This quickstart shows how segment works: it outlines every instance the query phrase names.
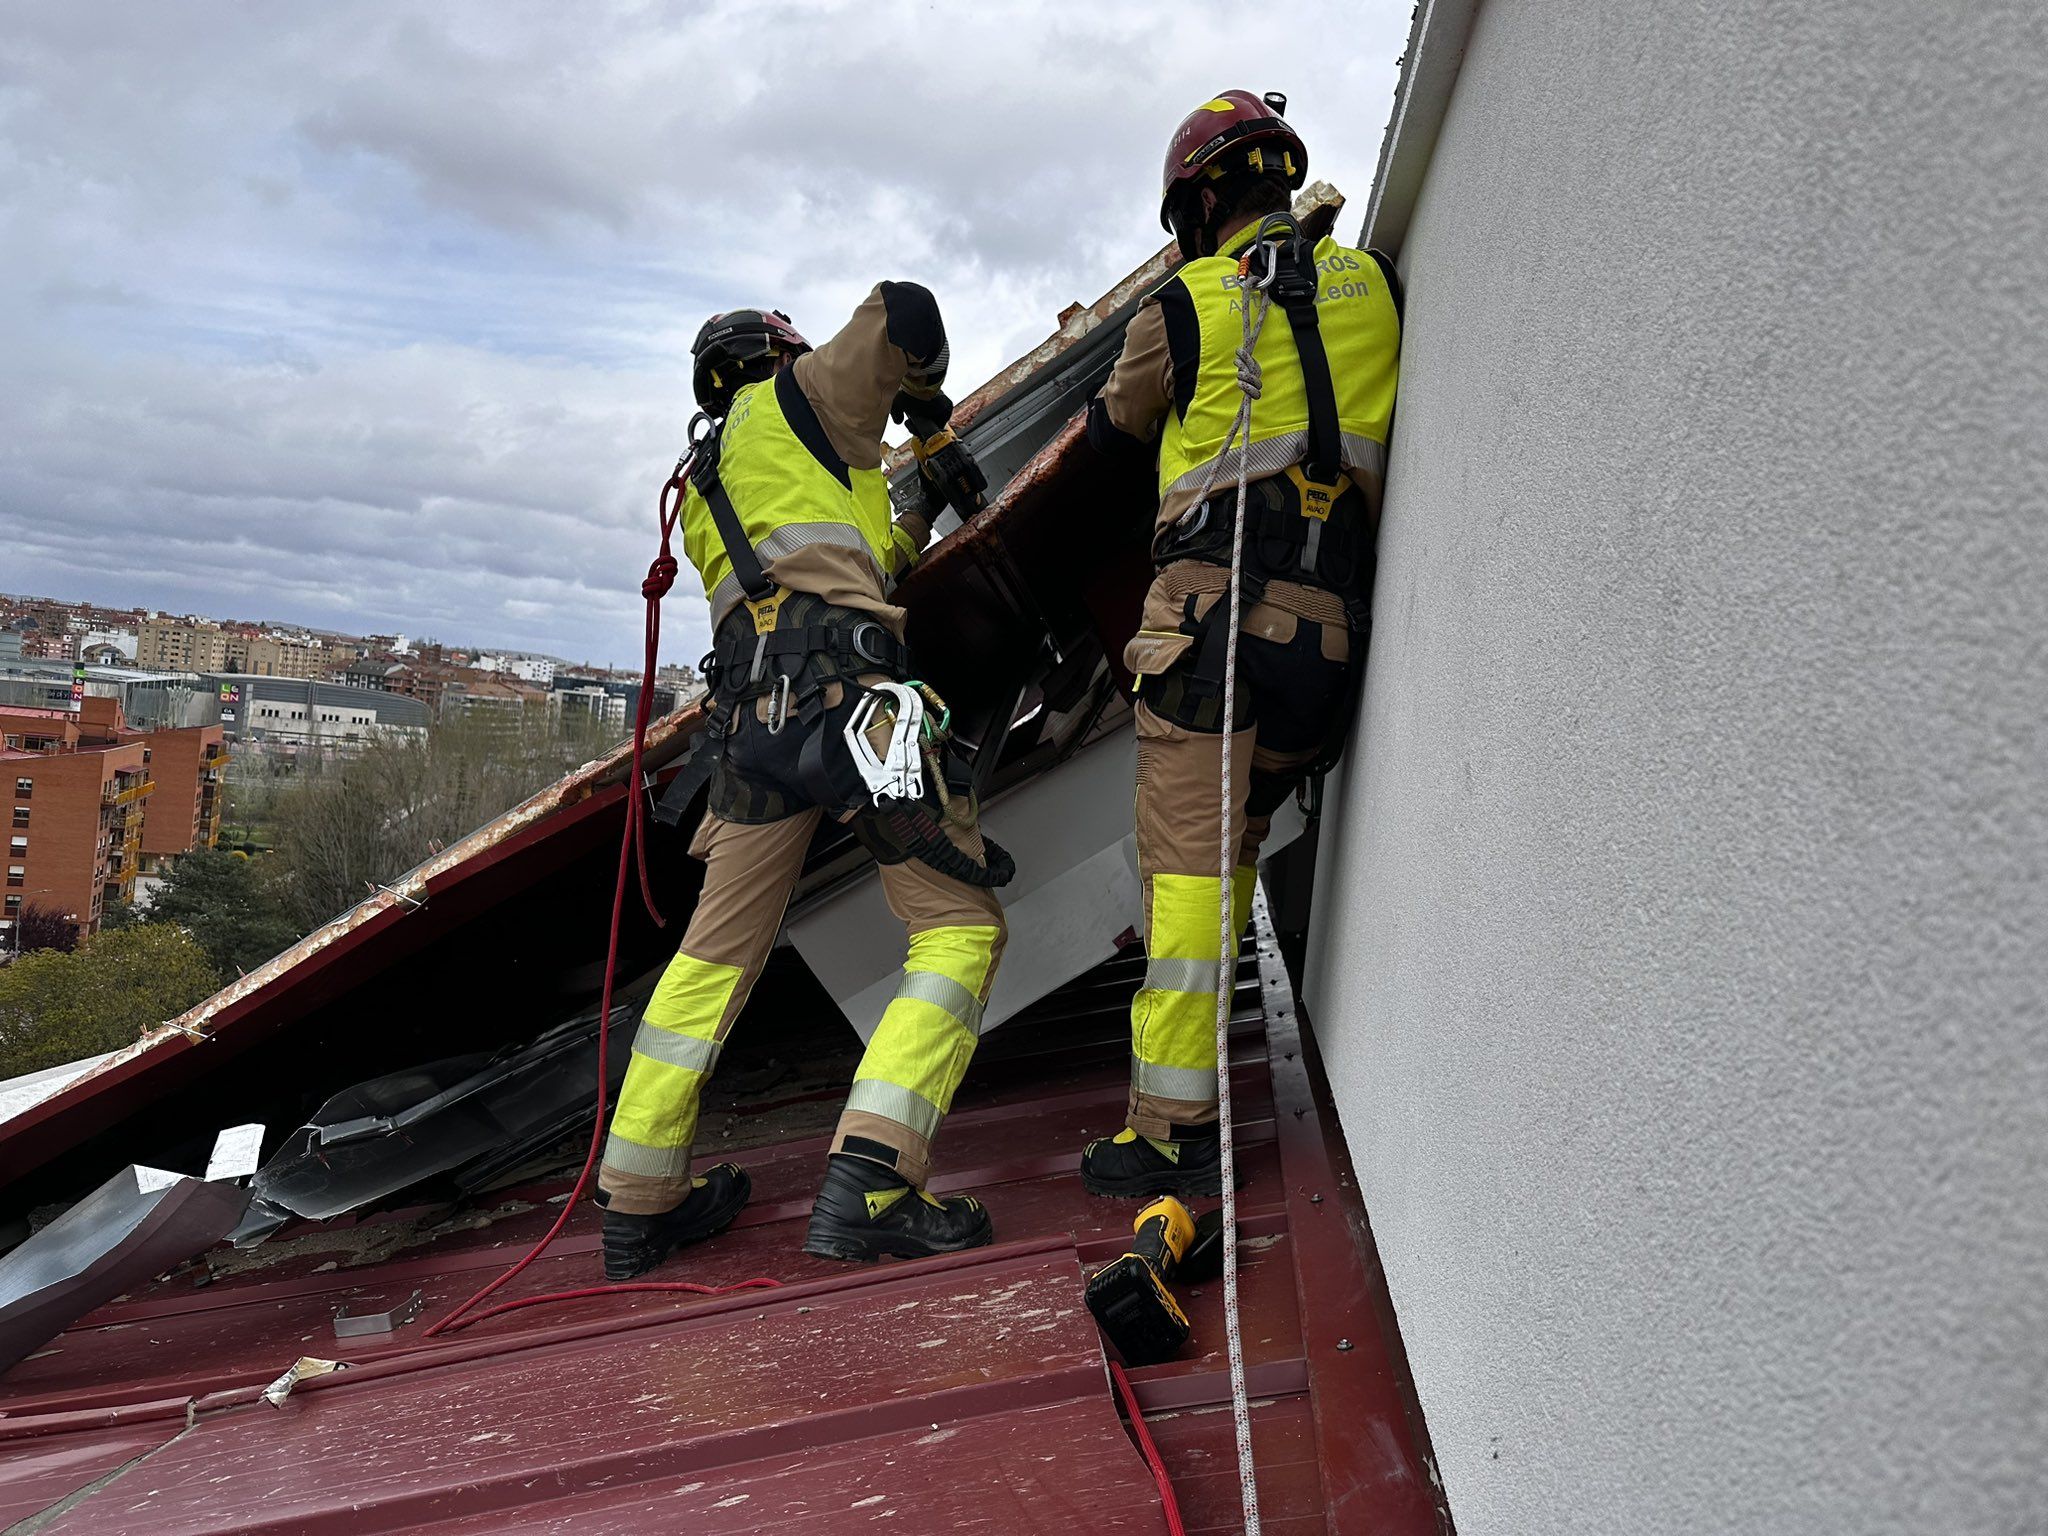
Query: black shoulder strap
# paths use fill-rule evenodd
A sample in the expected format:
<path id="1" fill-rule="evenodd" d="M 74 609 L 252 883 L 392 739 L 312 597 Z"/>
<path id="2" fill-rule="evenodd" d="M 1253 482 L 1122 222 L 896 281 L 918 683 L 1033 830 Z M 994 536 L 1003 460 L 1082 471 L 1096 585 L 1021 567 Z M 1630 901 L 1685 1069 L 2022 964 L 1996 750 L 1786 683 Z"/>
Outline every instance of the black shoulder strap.
<path id="1" fill-rule="evenodd" d="M 850 467 L 832 445 L 821 420 L 799 381 L 797 368 L 793 365 L 781 368 L 774 376 L 772 386 L 778 406 L 793 434 L 818 463 L 835 477 L 842 486 L 851 488 Z"/>
<path id="2" fill-rule="evenodd" d="M 1197 386 L 1201 356 L 1201 330 L 1192 295 L 1181 277 L 1175 273 L 1160 289 L 1157 296 L 1171 368 L 1173 407 L 1178 419 L 1184 420 Z"/>
<path id="3" fill-rule="evenodd" d="M 1304 240 L 1289 240 L 1281 248 L 1282 267 L 1274 282 L 1274 296 L 1286 313 L 1293 333 L 1303 375 L 1309 419 L 1304 471 L 1310 480 L 1328 485 L 1338 479 L 1342 473 L 1341 432 L 1334 383 L 1319 329 L 1316 304 L 1317 282 L 1313 257 Z"/>
<path id="4" fill-rule="evenodd" d="M 697 462 L 691 473 L 692 482 L 707 504 L 735 575 L 748 599 L 757 602 L 771 595 L 777 589 L 766 575 L 718 473 L 718 462 L 721 449 L 720 430 L 715 428 L 697 447 Z"/>

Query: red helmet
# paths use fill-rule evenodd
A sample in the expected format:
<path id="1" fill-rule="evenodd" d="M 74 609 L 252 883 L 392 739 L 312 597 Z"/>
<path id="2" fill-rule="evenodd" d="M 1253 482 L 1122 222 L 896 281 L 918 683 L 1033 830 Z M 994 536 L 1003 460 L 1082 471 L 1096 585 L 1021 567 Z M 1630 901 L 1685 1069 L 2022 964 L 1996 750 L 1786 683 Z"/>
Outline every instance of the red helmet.
<path id="1" fill-rule="evenodd" d="M 1192 257 L 1191 238 L 1200 216 L 1193 194 L 1206 182 L 1240 171 L 1283 174 L 1290 191 L 1306 182 L 1307 153 L 1304 143 L 1283 117 L 1287 97 L 1271 91 L 1262 98 L 1245 91 L 1225 91 L 1183 119 L 1169 144 L 1164 169 L 1160 223 L 1179 238 L 1183 253 Z"/>
<path id="2" fill-rule="evenodd" d="M 703 324 L 692 346 L 694 395 L 705 410 L 721 411 L 740 384 L 764 371 L 754 365 L 783 356 L 796 357 L 813 349 L 784 313 L 775 310 L 741 309 L 714 315 Z"/>

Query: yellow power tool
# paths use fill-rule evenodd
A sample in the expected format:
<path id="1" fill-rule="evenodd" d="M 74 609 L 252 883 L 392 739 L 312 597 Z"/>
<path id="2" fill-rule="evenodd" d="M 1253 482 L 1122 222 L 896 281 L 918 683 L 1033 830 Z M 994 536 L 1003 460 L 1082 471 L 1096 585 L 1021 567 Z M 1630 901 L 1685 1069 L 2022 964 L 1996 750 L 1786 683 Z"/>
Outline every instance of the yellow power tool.
<path id="1" fill-rule="evenodd" d="M 1178 1352 L 1191 1335 L 1188 1318 L 1166 1284 L 1177 1276 L 1197 1280 L 1207 1274 L 1220 1232 L 1220 1213 L 1199 1223 L 1178 1199 L 1165 1196 L 1142 1209 L 1134 1223 L 1131 1249 L 1088 1279 L 1085 1300 L 1100 1327 L 1130 1366 L 1160 1363 Z"/>

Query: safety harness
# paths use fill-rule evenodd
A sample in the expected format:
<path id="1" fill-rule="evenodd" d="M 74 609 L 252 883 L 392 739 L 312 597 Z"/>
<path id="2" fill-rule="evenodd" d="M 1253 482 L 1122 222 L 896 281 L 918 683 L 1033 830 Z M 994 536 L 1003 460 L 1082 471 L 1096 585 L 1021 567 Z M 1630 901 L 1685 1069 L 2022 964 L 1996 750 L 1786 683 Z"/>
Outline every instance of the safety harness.
<path id="1" fill-rule="evenodd" d="M 704 500 L 745 599 L 722 620 L 711 651 L 699 663 L 708 691 L 706 724 L 656 808 L 656 819 L 678 825 L 698 791 L 719 774 L 731 736 L 758 700 L 768 699 L 765 726 L 771 736 L 781 734 L 793 713 L 805 735 L 792 767 L 810 801 L 835 814 L 852 812 L 855 836 L 883 864 L 915 859 L 970 886 L 1000 887 L 1014 876 L 1014 860 L 984 836 L 985 864 L 955 847 L 938 817 L 950 813 L 950 795 L 968 792 L 969 775 L 945 728 L 951 716 L 935 693 L 916 683 L 939 707 L 938 719 L 920 714 L 918 747 L 933 773 L 919 777 L 923 797 L 905 800 L 869 790 L 835 717 L 860 711 L 866 686 L 857 679 L 880 672 L 900 687 L 911 674 L 909 652 L 891 631 L 872 616 L 833 606 L 815 595 L 781 588 L 767 576 L 719 473 L 720 425 L 701 415 L 692 424 L 691 449 L 677 469 Z M 737 820 L 772 820 L 789 812 L 785 800 L 773 790 L 753 794 L 729 774 L 718 776 L 732 802 L 712 808 Z M 828 705 L 834 683 L 839 697 Z"/>
<path id="2" fill-rule="evenodd" d="M 1304 381 L 1309 420 L 1302 464 L 1244 486 L 1205 493 L 1156 541 L 1152 557 L 1157 567 L 1188 559 L 1229 567 L 1242 516 L 1239 585 L 1243 607 L 1259 603 L 1272 582 L 1284 580 L 1327 590 L 1342 602 L 1350 627 L 1361 643 L 1369 630 L 1376 561 L 1365 496 L 1344 472 L 1337 396 L 1317 317 L 1315 268 L 1302 231 L 1289 215 L 1272 215 L 1246 250 L 1245 303 L 1260 291 L 1288 317 Z M 1227 729 L 1220 718 L 1230 639 L 1229 602 L 1217 601 L 1198 618 L 1199 593 L 1186 596 L 1180 628 L 1193 642 L 1191 661 L 1176 671 L 1177 713 L 1201 728 Z M 1349 728 L 1355 689 L 1335 716 L 1308 774 L 1317 777 L 1335 765 Z M 1259 398 L 1258 366 L 1247 348 L 1240 359 L 1239 382 L 1249 401 Z"/>

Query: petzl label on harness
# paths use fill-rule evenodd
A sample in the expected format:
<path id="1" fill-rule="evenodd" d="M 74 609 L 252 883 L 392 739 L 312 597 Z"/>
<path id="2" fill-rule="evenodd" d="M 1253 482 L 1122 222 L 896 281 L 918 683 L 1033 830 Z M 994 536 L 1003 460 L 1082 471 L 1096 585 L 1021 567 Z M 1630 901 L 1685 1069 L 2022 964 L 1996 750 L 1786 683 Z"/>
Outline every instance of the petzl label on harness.
<path id="1" fill-rule="evenodd" d="M 766 635 L 774 631 L 782 601 L 787 594 L 786 589 L 779 588 L 770 595 L 757 601 L 747 600 L 745 605 L 753 620 L 755 635 Z"/>
<path id="2" fill-rule="evenodd" d="M 1310 480 L 1299 464 L 1289 466 L 1287 473 L 1299 492 L 1301 514 L 1321 522 L 1327 522 L 1334 504 L 1343 487 L 1343 482 L 1325 483 Z"/>

